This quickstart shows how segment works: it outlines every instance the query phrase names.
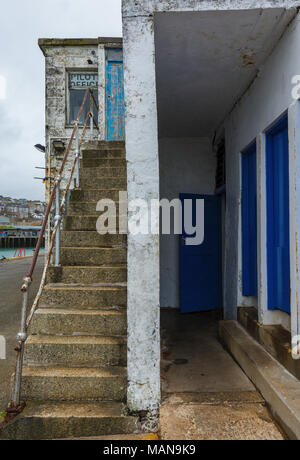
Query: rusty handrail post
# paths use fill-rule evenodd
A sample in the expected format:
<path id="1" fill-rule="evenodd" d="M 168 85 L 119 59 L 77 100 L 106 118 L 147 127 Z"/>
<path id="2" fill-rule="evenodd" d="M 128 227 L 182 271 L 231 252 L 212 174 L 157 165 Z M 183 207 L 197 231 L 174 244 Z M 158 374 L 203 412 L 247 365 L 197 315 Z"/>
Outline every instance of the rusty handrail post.
<path id="1" fill-rule="evenodd" d="M 55 216 L 54 220 L 57 225 L 56 235 L 55 244 L 55 265 L 57 268 L 60 264 L 60 226 L 62 218 L 61 216 L 60 209 L 60 188 L 61 178 L 60 176 L 57 180 L 56 191 L 56 209 Z"/>
<path id="2" fill-rule="evenodd" d="M 16 370 L 14 378 L 12 400 L 12 407 L 9 409 L 15 409 L 19 408 L 20 404 L 20 396 L 21 382 L 23 361 L 24 349 L 25 342 L 27 338 L 26 317 L 27 313 L 29 290 L 29 288 L 32 281 L 30 277 L 24 277 L 23 284 L 21 290 L 23 294 L 23 299 L 21 317 L 21 324 L 20 331 L 17 336 L 17 346 L 15 350 L 17 351 L 17 357 Z"/>
<path id="3" fill-rule="evenodd" d="M 90 129 L 91 137 L 93 137 L 93 132 L 94 124 L 92 114 L 90 117 Z M 90 94 L 90 113 L 93 114 L 93 100 L 92 91 Z"/>
<path id="4" fill-rule="evenodd" d="M 90 91 L 93 101 L 98 112 L 99 112 L 99 106 L 95 98 L 94 93 L 92 89 L 90 89 Z"/>
<path id="5" fill-rule="evenodd" d="M 80 187 L 79 186 L 79 167 L 80 155 L 79 138 L 79 128 L 77 128 L 76 135 L 76 147 L 75 151 L 76 163 L 76 176 L 75 180 L 76 184 L 76 188 Z"/>

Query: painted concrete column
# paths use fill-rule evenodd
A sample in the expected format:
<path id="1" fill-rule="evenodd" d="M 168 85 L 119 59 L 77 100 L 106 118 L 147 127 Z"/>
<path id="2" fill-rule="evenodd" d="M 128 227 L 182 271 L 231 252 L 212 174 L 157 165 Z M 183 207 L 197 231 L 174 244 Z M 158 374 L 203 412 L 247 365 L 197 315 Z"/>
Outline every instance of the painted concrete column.
<path id="1" fill-rule="evenodd" d="M 266 324 L 267 320 L 268 310 L 267 299 L 268 295 L 267 290 L 268 290 L 267 269 L 267 223 L 266 194 L 266 146 L 265 133 L 260 133 L 257 137 L 256 141 L 257 145 L 257 234 L 257 256 L 258 290 L 258 318 L 260 323 Z"/>
<path id="2" fill-rule="evenodd" d="M 128 197 L 129 201 L 137 199 L 150 200 L 159 198 L 159 169 L 155 65 L 155 55 L 153 18 L 135 17 L 124 18 L 123 25 L 124 42 L 126 129 L 126 149 L 128 174 Z M 128 234 L 128 406 L 131 411 L 149 411 L 158 409 L 160 401 L 160 316 L 159 293 L 160 289 L 159 260 L 159 235 L 145 234 L 139 235 Z"/>
<path id="3" fill-rule="evenodd" d="M 238 263 L 238 245 L 239 223 L 240 205 L 239 201 L 240 191 L 240 152 L 235 152 L 232 143 L 232 139 L 226 136 L 226 164 L 228 165 L 226 169 L 226 204 L 225 227 L 225 249 L 224 272 L 224 320 L 237 320 L 237 306 L 239 286 L 238 279 L 239 270 Z"/>
<path id="4" fill-rule="evenodd" d="M 290 266 L 291 288 L 291 325 L 292 347 L 293 353 L 299 360 L 300 356 L 300 315 L 299 306 L 300 285 L 299 272 L 300 250 L 300 214 L 299 210 L 300 200 L 300 116 L 300 102 L 298 101 L 290 106 L 288 114 L 289 118 L 289 177 L 290 211 Z"/>
<path id="5" fill-rule="evenodd" d="M 105 46 L 99 43 L 98 48 L 98 90 L 99 112 L 98 116 L 99 136 L 99 140 L 106 140 L 106 101 L 105 97 L 106 93 L 106 63 L 105 50 Z"/>

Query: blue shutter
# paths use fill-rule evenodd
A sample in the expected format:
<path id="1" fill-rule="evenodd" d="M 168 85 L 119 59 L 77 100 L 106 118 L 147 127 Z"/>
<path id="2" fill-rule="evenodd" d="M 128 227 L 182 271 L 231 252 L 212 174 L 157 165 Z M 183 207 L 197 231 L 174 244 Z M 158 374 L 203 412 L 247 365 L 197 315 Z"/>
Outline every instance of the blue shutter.
<path id="1" fill-rule="evenodd" d="M 124 140 L 125 136 L 125 118 L 124 95 L 124 81 L 123 58 L 123 53 L 121 49 L 108 49 L 106 57 L 107 62 L 106 65 L 106 102 L 107 140 L 111 141 L 120 140 Z"/>
<path id="2" fill-rule="evenodd" d="M 267 134 L 267 155 L 266 160 L 267 182 L 267 255 L 268 277 L 268 308 L 272 310 L 278 309 L 290 313 L 290 260 L 289 237 L 289 152 L 288 129 L 288 117 L 284 116 Z"/>
<path id="3" fill-rule="evenodd" d="M 242 157 L 242 282 L 243 286 L 242 290 L 244 296 L 257 296 L 257 212 L 257 185 L 256 162 L 256 144 L 253 144 L 250 148 L 243 152 Z"/>

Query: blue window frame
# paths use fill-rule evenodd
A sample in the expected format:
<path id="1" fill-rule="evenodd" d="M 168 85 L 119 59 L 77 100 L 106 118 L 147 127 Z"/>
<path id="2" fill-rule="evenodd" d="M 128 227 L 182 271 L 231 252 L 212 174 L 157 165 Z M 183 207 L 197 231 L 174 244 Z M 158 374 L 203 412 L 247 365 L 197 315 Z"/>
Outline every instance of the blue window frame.
<path id="1" fill-rule="evenodd" d="M 267 219 L 267 262 L 268 284 L 268 309 L 273 310 L 278 309 L 290 313 L 290 259 L 289 236 L 289 151 L 288 128 L 288 116 L 286 115 L 271 129 L 267 132 L 266 139 L 266 153 Z"/>
<path id="2" fill-rule="evenodd" d="M 257 185 L 256 162 L 256 143 L 254 143 L 242 153 L 242 291 L 244 296 L 257 296 L 258 289 L 257 274 Z"/>

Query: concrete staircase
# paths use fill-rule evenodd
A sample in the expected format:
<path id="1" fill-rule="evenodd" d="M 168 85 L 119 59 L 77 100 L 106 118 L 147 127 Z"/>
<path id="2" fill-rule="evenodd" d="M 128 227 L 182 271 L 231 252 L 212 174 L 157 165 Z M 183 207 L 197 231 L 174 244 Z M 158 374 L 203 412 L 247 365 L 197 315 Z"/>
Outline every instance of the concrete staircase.
<path id="1" fill-rule="evenodd" d="M 132 433 L 137 430 L 137 418 L 126 415 L 126 397 L 127 381 L 126 364 L 127 346 L 126 342 L 127 266 L 127 248 L 125 235 L 99 235 L 96 231 L 96 202 L 102 198 L 118 199 L 118 190 L 126 190 L 126 166 L 124 142 L 90 142 L 83 151 L 80 169 L 80 189 L 72 191 L 61 237 L 61 266 L 49 268 L 47 284 L 32 322 L 29 338 L 26 343 L 22 383 L 22 399 L 27 400 L 27 407 L 22 415 L 6 430 L 13 439 L 46 439 Z"/>

